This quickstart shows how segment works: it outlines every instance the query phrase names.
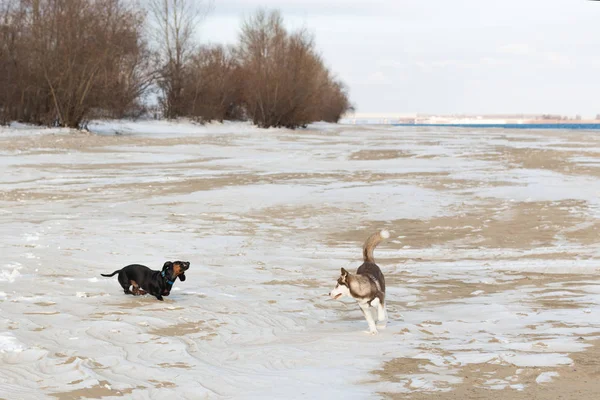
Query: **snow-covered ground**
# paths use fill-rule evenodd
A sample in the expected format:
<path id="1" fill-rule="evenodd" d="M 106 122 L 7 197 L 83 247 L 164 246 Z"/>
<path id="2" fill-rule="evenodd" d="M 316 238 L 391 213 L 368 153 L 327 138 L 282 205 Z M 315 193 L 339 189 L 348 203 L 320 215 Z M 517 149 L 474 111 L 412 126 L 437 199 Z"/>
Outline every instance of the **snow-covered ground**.
<path id="1" fill-rule="evenodd" d="M 268 398 L 317 398 L 372 399 L 383 393 L 446 391 L 465 382 L 464 367 L 485 364 L 542 369 L 534 383 L 520 381 L 519 375 L 483 380 L 480 387 L 522 391 L 530 385 L 549 384 L 560 376 L 559 367 L 572 364 L 571 353 L 585 351 L 600 333 L 598 267 L 597 219 L 600 214 L 600 139 L 584 132 L 477 130 L 315 124 L 307 130 L 261 130 L 240 122 L 201 126 L 184 122 L 94 122 L 89 133 L 17 125 L 0 128 L 0 250 L 0 399 L 129 398 L 133 399 Z M 387 278 L 390 324 L 375 337 L 365 333 L 367 325 L 355 303 L 327 298 L 342 267 L 354 269 L 361 264 L 361 243 L 373 231 L 387 227 L 393 234 L 374 253 Z M 166 260 L 188 260 L 192 267 L 166 300 L 124 295 L 115 278 L 100 277 L 133 262 L 159 269 Z M 389 370 L 392 360 L 426 360 L 415 371 Z"/>

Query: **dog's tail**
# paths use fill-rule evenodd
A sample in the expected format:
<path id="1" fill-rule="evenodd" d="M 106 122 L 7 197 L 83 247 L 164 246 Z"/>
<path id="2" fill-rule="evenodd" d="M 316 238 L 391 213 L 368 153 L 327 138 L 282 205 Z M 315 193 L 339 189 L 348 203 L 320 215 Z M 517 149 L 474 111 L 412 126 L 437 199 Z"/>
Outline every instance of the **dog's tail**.
<path id="1" fill-rule="evenodd" d="M 369 262 L 374 263 L 373 251 L 378 244 L 383 240 L 389 238 L 390 235 L 388 231 L 384 229 L 379 232 L 375 233 L 368 237 L 363 246 L 363 254 L 364 262 Z"/>
<path id="2" fill-rule="evenodd" d="M 120 272 L 122 270 L 117 270 L 115 271 L 111 274 L 101 274 L 101 276 L 107 277 L 111 277 Z"/>

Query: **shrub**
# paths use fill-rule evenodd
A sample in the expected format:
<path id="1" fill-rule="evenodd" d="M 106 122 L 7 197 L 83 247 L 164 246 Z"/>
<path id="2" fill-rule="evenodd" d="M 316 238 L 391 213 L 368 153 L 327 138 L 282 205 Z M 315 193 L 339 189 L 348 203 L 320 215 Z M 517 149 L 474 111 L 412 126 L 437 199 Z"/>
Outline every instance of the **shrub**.
<path id="1" fill-rule="evenodd" d="M 187 105 L 186 115 L 205 121 L 237 120 L 244 119 L 243 102 L 241 96 L 241 73 L 238 61 L 231 50 L 219 45 L 200 48 L 198 52 L 192 56 L 188 66 L 188 70 L 185 100 Z"/>
<path id="2" fill-rule="evenodd" d="M 313 38 L 304 31 L 298 31 L 291 34 L 285 29 L 281 15 L 276 11 L 268 13 L 260 11 L 243 23 L 237 52 L 242 72 L 242 95 L 248 116 L 257 125 L 263 127 L 282 127 L 295 128 L 311 122 L 320 120 L 337 121 L 347 111 L 351 109 L 345 88 L 341 83 L 334 80 L 316 51 Z"/>
<path id="3" fill-rule="evenodd" d="M 0 99 L 0 107 L 4 120 L 17 120 L 39 124 L 72 127 L 79 127 L 95 108 L 117 116 L 139 107 L 139 98 L 150 81 L 149 69 L 149 54 L 142 36 L 144 17 L 142 12 L 126 5 L 120 0 L 4 0 L 1 7 L 3 23 L 0 38 L 0 74 L 5 78 L 0 80 L 0 92 L 5 93 Z"/>

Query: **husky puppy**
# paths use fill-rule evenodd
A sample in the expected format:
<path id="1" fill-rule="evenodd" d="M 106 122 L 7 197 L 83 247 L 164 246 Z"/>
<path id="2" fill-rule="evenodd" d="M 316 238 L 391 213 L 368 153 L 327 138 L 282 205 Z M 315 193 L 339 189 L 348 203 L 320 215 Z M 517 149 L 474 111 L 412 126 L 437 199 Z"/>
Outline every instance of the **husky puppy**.
<path id="1" fill-rule="evenodd" d="M 363 255 L 364 263 L 357 269 L 356 274 L 350 273 L 341 267 L 341 274 L 334 289 L 328 295 L 333 299 L 338 299 L 345 295 L 352 297 L 357 301 L 366 319 L 371 334 L 377 334 L 378 330 L 372 314 L 371 307 L 377 307 L 377 322 L 383 322 L 381 329 L 385 328 L 385 322 L 387 322 L 387 313 L 385 305 L 385 281 L 383 273 L 375 263 L 373 255 L 373 251 L 378 244 L 384 239 L 389 238 L 389 233 L 386 229 L 370 235 L 363 245 Z"/>

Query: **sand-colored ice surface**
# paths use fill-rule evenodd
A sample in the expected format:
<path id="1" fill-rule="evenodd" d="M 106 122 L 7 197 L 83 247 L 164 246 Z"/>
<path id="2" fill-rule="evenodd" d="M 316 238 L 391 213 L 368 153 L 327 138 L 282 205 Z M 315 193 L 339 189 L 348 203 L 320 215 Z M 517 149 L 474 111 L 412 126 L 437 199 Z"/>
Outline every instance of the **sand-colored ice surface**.
<path id="1" fill-rule="evenodd" d="M 17 125 L 0 129 L 0 399 L 266 399 L 374 399 L 597 399 L 600 392 L 600 286 L 599 271 L 600 187 L 600 134 L 593 132 L 390 127 L 315 124 L 307 130 L 261 130 L 246 124 L 230 123 L 201 126 L 185 122 L 98 122 L 89 125 L 92 133 Z M 387 278 L 389 325 L 376 336 L 370 336 L 358 306 L 350 300 L 332 301 L 327 297 L 342 267 L 353 270 L 361 264 L 361 244 L 369 234 L 385 227 L 392 235 L 375 250 L 375 256 Z M 192 267 L 165 300 L 125 295 L 115 278 L 100 277 L 133 262 L 159 269 L 166 260 L 188 260 Z"/>

